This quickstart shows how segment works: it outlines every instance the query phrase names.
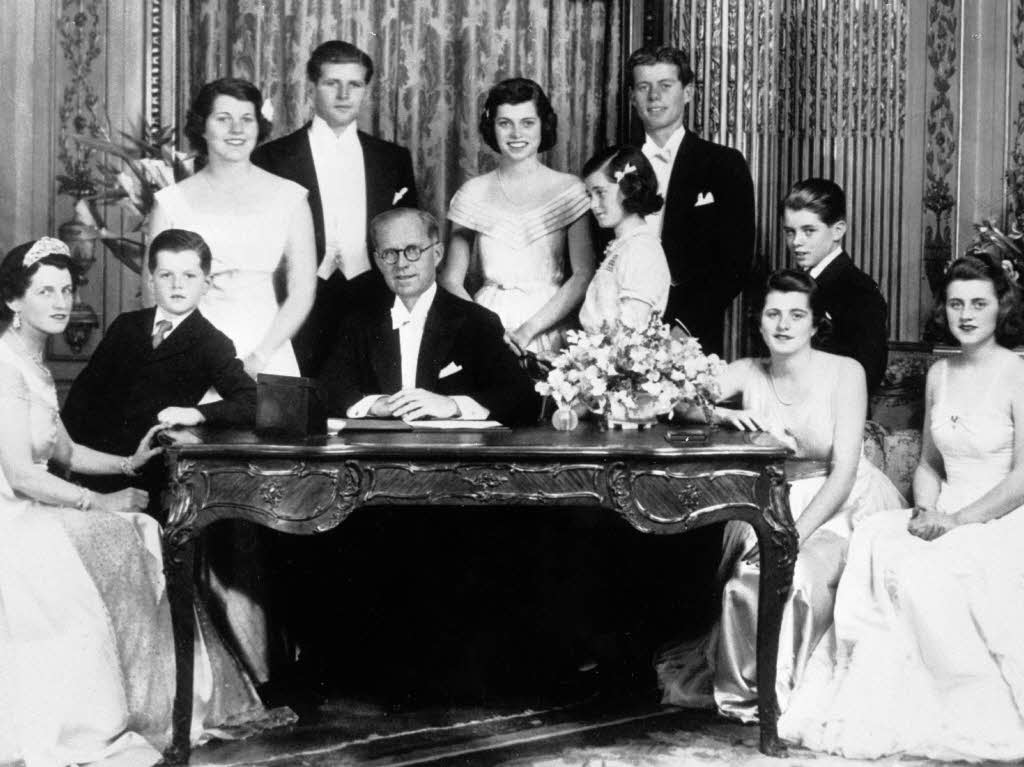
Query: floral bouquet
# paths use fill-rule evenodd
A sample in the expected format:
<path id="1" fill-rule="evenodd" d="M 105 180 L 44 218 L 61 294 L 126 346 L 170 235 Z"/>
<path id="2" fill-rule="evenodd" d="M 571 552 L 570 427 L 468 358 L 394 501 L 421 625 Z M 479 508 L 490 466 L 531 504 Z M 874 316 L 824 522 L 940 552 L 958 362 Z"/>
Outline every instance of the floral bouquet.
<path id="1" fill-rule="evenodd" d="M 100 176 L 97 185 L 98 191 L 76 204 L 76 214 L 82 222 L 97 228 L 103 240 L 116 258 L 137 273 L 141 273 L 144 244 L 139 240 L 114 234 L 104 227 L 95 203 L 116 204 L 127 213 L 132 224 L 126 233 L 132 234 L 142 231 L 153 208 L 156 191 L 191 176 L 194 171 L 194 156 L 174 150 L 175 128 L 171 126 L 156 130 L 145 124 L 141 139 L 124 132 L 119 133 L 125 143 L 117 143 L 104 133 L 97 137 L 74 135 L 75 140 L 90 149 L 117 158 L 119 164 L 101 163 L 97 165 Z"/>
<path id="2" fill-rule="evenodd" d="M 613 326 L 605 325 L 600 332 L 568 331 L 566 349 L 551 360 L 552 368 L 545 379 L 534 386 L 540 394 L 553 397 L 560 410 L 579 404 L 612 420 L 652 420 L 658 414 L 672 413 L 675 406 L 683 403 L 696 404 L 708 411 L 720 390 L 718 378 L 725 366 L 716 354 L 704 355 L 697 339 L 663 324 L 658 313 L 653 313 L 646 327 L 636 328 L 618 322 Z"/>

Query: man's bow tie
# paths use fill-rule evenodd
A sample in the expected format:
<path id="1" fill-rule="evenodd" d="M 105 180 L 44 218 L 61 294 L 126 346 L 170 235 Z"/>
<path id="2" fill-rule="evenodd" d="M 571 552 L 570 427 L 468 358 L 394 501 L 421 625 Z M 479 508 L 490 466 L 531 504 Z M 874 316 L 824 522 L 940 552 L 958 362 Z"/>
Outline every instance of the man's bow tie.
<path id="1" fill-rule="evenodd" d="M 408 312 L 402 310 L 396 306 L 391 307 L 392 329 L 396 330 L 412 322 Z"/>

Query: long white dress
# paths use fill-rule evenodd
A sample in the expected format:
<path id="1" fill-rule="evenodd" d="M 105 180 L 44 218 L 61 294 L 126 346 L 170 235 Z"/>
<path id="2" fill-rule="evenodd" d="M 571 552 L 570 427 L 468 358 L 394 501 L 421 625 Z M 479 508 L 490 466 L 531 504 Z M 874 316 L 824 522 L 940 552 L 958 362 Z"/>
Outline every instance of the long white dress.
<path id="1" fill-rule="evenodd" d="M 483 175 L 466 182 L 453 197 L 448 213 L 448 220 L 477 233 L 476 246 L 484 283 L 474 296 L 475 302 L 495 312 L 506 330 L 514 330 L 536 313 L 557 291 L 564 282 L 568 227 L 590 209 L 584 184 L 572 176 L 555 195 L 526 208 L 490 199 L 486 192 L 489 179 Z M 564 344 L 564 328 L 557 327 L 537 336 L 528 347 L 533 352 L 558 351 Z"/>
<path id="2" fill-rule="evenodd" d="M 721 573 L 725 582 L 721 620 L 706 637 L 679 646 L 661 655 L 656 664 L 664 702 L 686 706 L 708 706 L 712 700 L 723 714 L 749 722 L 757 720 L 756 649 L 759 565 L 746 563 L 741 557 L 757 542 L 752 526 L 732 521 L 726 525 Z M 862 455 L 858 464 L 854 486 L 841 508 L 800 546 L 791 590 L 784 607 L 779 640 L 776 691 L 781 709 L 786 710 L 791 692 L 799 683 L 814 650 L 831 626 L 834 600 L 852 530 L 862 520 L 880 509 L 904 507 L 905 501 L 890 480 Z M 837 401 L 838 381 L 853 361 L 823 352 L 819 383 L 808 398 L 788 407 L 778 399 L 767 370 L 768 360 L 743 359 L 743 408 L 758 412 L 780 439 L 795 444 L 794 460 L 786 464 L 789 481 L 791 514 L 797 520 L 826 481 L 837 409 L 845 404 Z"/>
<path id="3" fill-rule="evenodd" d="M 1024 506 L 992 521 L 956 527 L 931 543 L 907 533 L 908 511 L 893 511 L 876 515 L 856 530 L 837 598 L 834 627 L 812 659 L 804 679 L 779 723 L 781 736 L 810 748 L 863 758 L 906 753 L 944 760 L 1023 760 L 1024 754 L 1024 513 Z M 1012 468 L 1014 427 L 1010 411 L 987 394 L 1000 385 L 999 374 L 967 395 L 952 395 L 947 386 L 948 361 L 937 364 L 938 382 L 928 427 L 942 457 L 945 474 L 936 509 L 953 514 L 997 485 Z"/>
<path id="4" fill-rule="evenodd" d="M 0 469 L 0 764 L 22 762 L 29 767 L 55 767 L 110 759 L 118 765 L 151 765 L 169 742 L 174 678 L 173 640 L 162 566 L 159 525 L 148 515 L 79 510 L 51 506 L 17 495 Z M 0 409 L 26 409 L 31 422 L 31 458 L 43 468 L 54 456 L 67 456 L 70 444 L 59 418 L 55 388 L 49 372 L 19 351 L 7 335 L 0 337 Z M 237 664 L 215 639 L 204 642 L 198 634 L 193 739 L 202 738 L 204 726 L 220 724 L 233 715 L 239 720 L 263 715 L 262 705 Z"/>
<path id="5" fill-rule="evenodd" d="M 169 227 L 191 230 L 203 236 L 212 252 L 211 288 L 200 301 L 199 308 L 205 317 L 233 341 L 238 358 L 244 359 L 253 351 L 269 330 L 279 308 L 274 290 L 273 275 L 283 258 L 289 226 L 298 207 L 306 205 L 307 191 L 300 185 L 284 179 L 276 179 L 277 195 L 273 205 L 241 214 L 226 216 L 191 207 L 177 185 L 171 185 L 159 191 L 156 196 Z M 263 372 L 295 376 L 299 374 L 296 359 L 290 343 L 285 343 L 274 352 Z"/>

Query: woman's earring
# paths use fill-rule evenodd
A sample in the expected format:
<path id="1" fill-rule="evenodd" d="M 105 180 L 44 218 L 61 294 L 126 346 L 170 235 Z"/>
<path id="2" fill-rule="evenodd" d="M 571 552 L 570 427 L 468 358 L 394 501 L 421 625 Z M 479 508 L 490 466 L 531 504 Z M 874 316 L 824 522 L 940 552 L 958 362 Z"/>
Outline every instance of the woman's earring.
<path id="1" fill-rule="evenodd" d="M 13 314 L 13 318 L 11 324 L 12 328 L 16 330 L 20 329 L 22 325 L 21 317 L 20 312 L 16 311 Z"/>

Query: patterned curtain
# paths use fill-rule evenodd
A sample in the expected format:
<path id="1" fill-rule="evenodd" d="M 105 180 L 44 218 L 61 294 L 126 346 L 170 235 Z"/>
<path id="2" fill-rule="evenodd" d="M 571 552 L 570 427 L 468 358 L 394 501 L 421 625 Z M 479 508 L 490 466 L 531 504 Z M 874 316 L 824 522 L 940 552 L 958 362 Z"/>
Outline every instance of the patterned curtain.
<path id="1" fill-rule="evenodd" d="M 890 339 L 903 338 L 899 309 L 905 283 L 902 222 L 906 88 L 907 0 L 670 0 L 670 42 L 689 51 L 698 83 L 689 125 L 706 138 L 741 149 L 748 160 L 754 178 L 758 220 L 758 251 L 769 269 L 788 263 L 777 215 L 777 203 L 793 183 L 810 175 L 832 178 L 847 191 L 850 230 L 845 243 L 853 259 L 877 281 L 890 306 Z"/>
<path id="2" fill-rule="evenodd" d="M 488 88 L 506 76 L 531 77 L 545 88 L 559 117 L 559 144 L 544 156 L 552 167 L 577 174 L 595 150 L 615 140 L 621 94 L 619 50 L 623 27 L 618 0 L 288 0 L 190 0 L 187 19 L 189 62 L 182 91 L 192 95 L 204 81 L 223 76 L 240 76 L 256 82 L 275 107 L 274 137 L 293 131 L 311 117 L 311 104 L 305 78 L 305 64 L 311 50 L 326 39 L 346 39 L 367 51 L 376 67 L 361 129 L 408 147 L 413 155 L 421 201 L 442 218 L 453 193 L 466 179 L 493 167 L 494 157 L 478 135 L 477 123 Z"/>

